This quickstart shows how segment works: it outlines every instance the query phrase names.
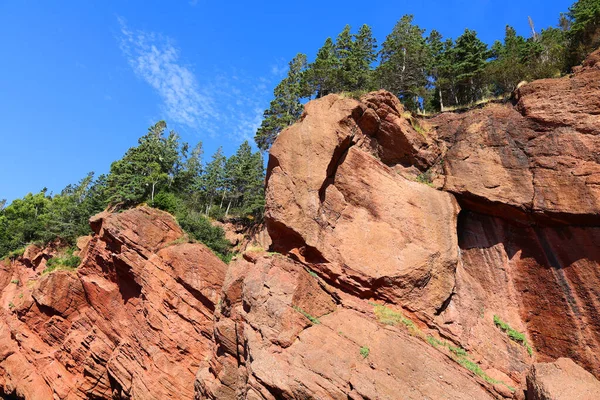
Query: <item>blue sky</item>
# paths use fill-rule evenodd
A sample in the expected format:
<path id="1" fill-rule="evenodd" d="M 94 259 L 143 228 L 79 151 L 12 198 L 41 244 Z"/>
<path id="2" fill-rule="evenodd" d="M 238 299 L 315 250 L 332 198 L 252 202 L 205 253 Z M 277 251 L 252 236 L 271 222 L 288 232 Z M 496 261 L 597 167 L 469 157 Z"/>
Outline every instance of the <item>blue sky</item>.
<path id="1" fill-rule="evenodd" d="M 0 2 L 0 51 L 2 55 L 0 70 L 0 115 L 4 126 L 0 133 L 0 198 L 13 199 L 46 187 L 55 192 L 85 176 L 86 172 L 106 173 L 112 161 L 119 159 L 155 121 L 163 119 L 190 144 L 203 141 L 206 160 L 221 145 L 229 156 L 245 138 L 251 140 L 271 97 L 273 88 L 284 76 L 287 63 L 297 52 L 305 52 L 311 60 L 328 35 L 335 37 L 347 23 L 356 28 L 365 23 L 370 24 L 380 44 L 403 14 L 414 14 L 416 23 L 428 30 L 435 28 L 446 37 L 458 37 L 465 28 L 475 29 L 483 40 L 490 43 L 503 37 L 505 24 L 511 24 L 522 35 L 529 35 L 527 17 L 532 16 L 537 29 L 556 25 L 559 14 L 570 6 L 571 0 L 493 0 L 399 1 L 374 2 L 356 1 L 223 1 L 189 0 L 53 1 L 4 0 Z"/>

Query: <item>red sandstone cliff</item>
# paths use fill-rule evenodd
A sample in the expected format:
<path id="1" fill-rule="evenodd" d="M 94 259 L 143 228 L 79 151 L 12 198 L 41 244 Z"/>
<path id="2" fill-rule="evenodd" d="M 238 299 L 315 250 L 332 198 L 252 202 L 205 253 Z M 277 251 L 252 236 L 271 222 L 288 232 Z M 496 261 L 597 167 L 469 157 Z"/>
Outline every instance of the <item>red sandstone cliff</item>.
<path id="1" fill-rule="evenodd" d="M 41 276 L 46 261 L 55 250 L 30 249 L 21 260 L 0 264 L 0 393 L 30 399 L 124 398 L 143 399 L 458 399 L 600 399 L 600 265 L 600 50 L 570 77 L 532 82 L 516 91 L 513 104 L 491 104 L 462 113 L 446 113 L 423 121 L 408 116 L 395 96 L 383 91 L 368 94 L 358 101 L 334 94 L 309 103 L 301 120 L 281 134 L 271 150 L 267 175 L 265 223 L 270 236 L 270 251 L 249 251 L 227 266 L 200 244 L 179 243 L 183 234 L 170 215 L 143 207 L 118 214 L 101 214 L 91 220 L 95 236 L 81 243 L 83 263 L 76 272 L 60 271 Z M 524 336 L 510 338 L 505 323 Z"/>

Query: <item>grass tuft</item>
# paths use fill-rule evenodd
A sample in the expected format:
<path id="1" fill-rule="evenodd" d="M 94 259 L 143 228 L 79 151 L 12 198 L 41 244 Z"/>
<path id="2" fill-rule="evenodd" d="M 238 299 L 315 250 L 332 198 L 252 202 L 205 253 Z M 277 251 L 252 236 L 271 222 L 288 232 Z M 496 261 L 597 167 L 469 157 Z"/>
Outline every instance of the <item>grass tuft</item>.
<path id="1" fill-rule="evenodd" d="M 297 306 L 293 306 L 294 310 L 295 310 L 301 314 L 309 320 L 312 324 L 316 325 L 320 324 L 320 321 L 315 317 L 311 315 L 305 311 L 301 308 Z"/>
<path id="2" fill-rule="evenodd" d="M 524 333 L 519 332 L 514 329 L 507 323 L 503 321 L 496 315 L 494 315 L 493 320 L 494 320 L 494 324 L 507 334 L 510 339 L 514 341 L 523 345 L 526 349 L 529 356 L 533 356 L 533 349 L 529 344 Z"/>
<path id="3" fill-rule="evenodd" d="M 370 350 L 368 347 L 364 346 L 360 348 L 360 355 L 365 359 L 369 356 Z"/>

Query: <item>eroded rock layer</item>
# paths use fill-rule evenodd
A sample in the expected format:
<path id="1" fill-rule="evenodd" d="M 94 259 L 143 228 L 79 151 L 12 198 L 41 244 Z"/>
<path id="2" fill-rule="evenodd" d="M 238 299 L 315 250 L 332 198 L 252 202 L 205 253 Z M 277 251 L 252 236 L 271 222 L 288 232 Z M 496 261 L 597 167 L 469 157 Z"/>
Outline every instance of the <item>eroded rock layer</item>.
<path id="1" fill-rule="evenodd" d="M 40 274 L 45 264 L 33 269 L 22 262 L 4 263 L 0 272 L 2 283 L 2 319 L 0 323 L 0 386 L 6 394 L 11 393 L 22 398 L 43 400 L 52 399 L 121 398 L 149 399 L 192 398 L 194 394 L 194 379 L 201 361 L 209 353 L 212 341 L 212 314 L 219 297 L 226 266 L 202 244 L 176 243 L 184 235 L 171 216 L 160 211 L 143 207 L 117 214 L 100 214 L 91 220 L 95 233 L 82 253 L 83 262 L 77 271 L 55 271 L 49 274 Z M 29 260 L 35 265 L 43 256 Z"/>
<path id="2" fill-rule="evenodd" d="M 380 90 L 357 100 L 334 94 L 308 103 L 300 121 L 281 133 L 272 148 L 267 173 L 265 227 L 253 240 L 233 235 L 239 249 L 248 248 L 227 267 L 201 244 L 189 244 L 171 215 L 144 207 L 118 214 L 103 213 L 90 220 L 95 235 L 78 241 L 83 264 L 75 271 L 44 273 L 48 260 L 60 253 L 61 242 L 42 249 L 31 246 L 19 260 L 0 262 L 0 396 L 34 399 L 297 399 L 557 399 L 567 395 L 561 382 L 585 398 L 599 398 L 600 350 L 600 50 L 568 77 L 531 82 L 518 89 L 510 103 L 491 103 L 472 110 L 420 119 L 408 114 L 394 95 Z"/>

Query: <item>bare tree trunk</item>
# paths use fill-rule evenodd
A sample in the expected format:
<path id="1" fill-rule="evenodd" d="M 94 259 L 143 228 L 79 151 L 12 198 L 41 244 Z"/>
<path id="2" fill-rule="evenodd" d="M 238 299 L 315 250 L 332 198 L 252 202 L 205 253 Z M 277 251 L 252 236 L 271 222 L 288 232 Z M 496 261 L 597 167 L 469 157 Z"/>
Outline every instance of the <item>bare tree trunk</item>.
<path id="1" fill-rule="evenodd" d="M 155 188 L 156 182 L 153 182 L 152 184 L 151 201 L 152 205 L 154 205 L 154 198 Z"/>
<path id="2" fill-rule="evenodd" d="M 442 92 L 441 88 L 438 88 L 440 100 L 441 112 L 444 112 L 444 106 L 443 101 Z"/>
<path id="3" fill-rule="evenodd" d="M 225 215 L 226 219 L 228 216 L 228 215 L 230 208 L 231 204 L 231 200 L 230 200 L 227 207 Z"/>

